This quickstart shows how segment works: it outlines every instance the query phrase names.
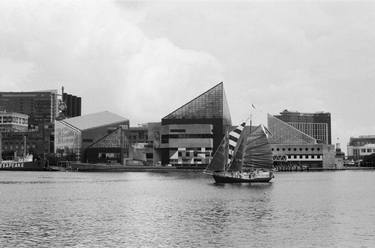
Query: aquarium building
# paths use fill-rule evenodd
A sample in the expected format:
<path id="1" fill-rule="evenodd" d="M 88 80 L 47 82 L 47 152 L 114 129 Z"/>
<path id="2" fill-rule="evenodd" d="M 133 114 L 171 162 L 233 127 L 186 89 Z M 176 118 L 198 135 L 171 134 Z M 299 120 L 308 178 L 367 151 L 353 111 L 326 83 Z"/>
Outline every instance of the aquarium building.
<path id="1" fill-rule="evenodd" d="M 180 167 L 204 167 L 208 165 L 212 157 L 213 153 L 219 145 L 226 131 L 230 129 L 231 125 L 231 118 L 225 93 L 223 83 L 219 83 L 210 89 L 175 110 L 163 118 L 162 117 L 160 130 L 161 140 L 160 144 L 161 160 L 162 165 L 169 164 Z"/>

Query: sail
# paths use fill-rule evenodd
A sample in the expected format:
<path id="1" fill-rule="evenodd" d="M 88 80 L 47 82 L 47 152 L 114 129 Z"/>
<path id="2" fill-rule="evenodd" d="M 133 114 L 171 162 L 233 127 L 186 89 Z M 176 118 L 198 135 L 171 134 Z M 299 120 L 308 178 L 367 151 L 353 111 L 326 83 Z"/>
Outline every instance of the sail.
<path id="1" fill-rule="evenodd" d="M 237 151 L 238 147 L 238 142 L 240 139 L 242 133 L 246 124 L 246 122 L 242 122 L 242 123 L 229 133 L 228 142 L 229 142 L 228 147 L 228 158 L 227 165 L 229 168 Z"/>
<path id="2" fill-rule="evenodd" d="M 248 136 L 246 142 L 243 159 L 243 166 L 246 167 L 258 168 L 271 169 L 273 168 L 273 163 L 272 152 L 271 147 L 268 141 L 268 136 L 270 133 L 264 126 L 260 125 L 253 130 Z"/>
<path id="3" fill-rule="evenodd" d="M 211 162 L 206 169 L 206 170 L 211 171 L 224 171 L 227 160 L 228 154 L 228 146 L 227 137 L 225 136 L 222 140 L 213 157 L 211 161 Z"/>
<path id="4" fill-rule="evenodd" d="M 246 136 L 245 129 L 238 143 L 239 144 L 234 156 L 233 160 L 228 169 L 228 171 L 240 171 L 242 170 L 244 149 L 245 147 Z"/>

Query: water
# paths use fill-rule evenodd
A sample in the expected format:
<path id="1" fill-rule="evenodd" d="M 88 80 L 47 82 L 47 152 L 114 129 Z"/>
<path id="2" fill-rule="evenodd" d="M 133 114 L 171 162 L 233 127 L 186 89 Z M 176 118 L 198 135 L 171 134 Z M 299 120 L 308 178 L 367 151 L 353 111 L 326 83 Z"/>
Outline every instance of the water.
<path id="1" fill-rule="evenodd" d="M 55 172 L 0 172 L 0 247 L 7 247 L 375 247 L 375 171 L 338 171 L 336 172 L 315 172 L 277 173 L 273 183 L 264 185 L 215 185 L 210 177 L 197 173 L 77 173 Z"/>

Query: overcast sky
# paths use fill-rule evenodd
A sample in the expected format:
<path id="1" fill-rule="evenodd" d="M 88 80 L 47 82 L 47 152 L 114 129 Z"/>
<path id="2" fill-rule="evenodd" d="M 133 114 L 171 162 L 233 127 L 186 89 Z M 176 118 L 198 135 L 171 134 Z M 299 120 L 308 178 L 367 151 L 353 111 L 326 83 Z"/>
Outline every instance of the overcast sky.
<path id="1" fill-rule="evenodd" d="M 0 91 L 59 89 L 64 85 L 66 91 L 83 97 L 83 114 L 106 110 L 112 111 L 130 119 L 131 125 L 152 121 L 158 121 L 172 111 L 223 80 L 234 124 L 247 118 L 250 104 L 256 105 L 255 122 L 266 122 L 266 113 L 276 114 L 285 109 L 309 112 L 328 111 L 332 115 L 333 143 L 339 136 L 343 149 L 350 136 L 375 134 L 374 116 L 375 104 L 375 3 L 367 2 L 257 2 L 178 2 L 80 1 L 30 1 L 0 0 Z"/>

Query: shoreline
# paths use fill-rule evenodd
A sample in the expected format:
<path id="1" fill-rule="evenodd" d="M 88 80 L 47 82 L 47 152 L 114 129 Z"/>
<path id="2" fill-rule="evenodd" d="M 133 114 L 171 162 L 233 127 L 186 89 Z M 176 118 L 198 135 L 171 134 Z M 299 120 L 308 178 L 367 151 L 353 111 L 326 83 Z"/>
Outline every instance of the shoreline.
<path id="1" fill-rule="evenodd" d="M 59 171 L 82 172 L 161 172 L 159 173 L 167 172 L 171 172 L 194 171 L 199 172 L 203 171 L 206 167 L 190 167 L 186 166 L 182 167 L 168 166 L 131 166 L 116 164 L 100 164 L 78 163 L 72 163 L 66 167 L 52 166 L 48 167 L 53 171 Z M 307 170 L 279 170 L 275 172 L 308 172 L 331 171 L 358 170 L 375 170 L 375 167 L 345 167 L 343 168 L 310 168 Z"/>

